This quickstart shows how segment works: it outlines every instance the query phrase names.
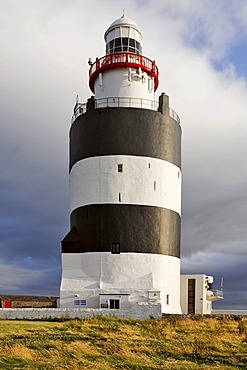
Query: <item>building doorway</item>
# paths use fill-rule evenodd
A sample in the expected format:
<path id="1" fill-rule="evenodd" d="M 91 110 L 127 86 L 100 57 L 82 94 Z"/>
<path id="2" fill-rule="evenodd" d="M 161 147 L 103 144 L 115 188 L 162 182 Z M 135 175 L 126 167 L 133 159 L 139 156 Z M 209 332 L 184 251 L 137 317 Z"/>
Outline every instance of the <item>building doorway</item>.
<path id="1" fill-rule="evenodd" d="M 195 314 L 195 279 L 188 279 L 188 314 Z"/>

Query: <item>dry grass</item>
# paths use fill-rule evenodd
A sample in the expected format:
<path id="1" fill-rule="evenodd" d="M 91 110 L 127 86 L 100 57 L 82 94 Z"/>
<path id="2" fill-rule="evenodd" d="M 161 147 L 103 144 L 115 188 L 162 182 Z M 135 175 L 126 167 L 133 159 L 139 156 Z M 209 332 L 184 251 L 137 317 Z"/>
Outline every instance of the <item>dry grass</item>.
<path id="1" fill-rule="evenodd" d="M 175 316 L 171 316 L 158 321 L 153 319 L 142 321 L 124 319 L 96 317 L 91 319 L 77 320 L 71 320 L 64 322 L 22 321 L 0 321 L 0 369 L 62 369 L 91 369 L 96 370 L 125 369 L 145 370 L 158 369 L 247 369 L 247 322 L 232 318 L 220 319 L 205 317 L 190 319 L 183 319 Z"/>

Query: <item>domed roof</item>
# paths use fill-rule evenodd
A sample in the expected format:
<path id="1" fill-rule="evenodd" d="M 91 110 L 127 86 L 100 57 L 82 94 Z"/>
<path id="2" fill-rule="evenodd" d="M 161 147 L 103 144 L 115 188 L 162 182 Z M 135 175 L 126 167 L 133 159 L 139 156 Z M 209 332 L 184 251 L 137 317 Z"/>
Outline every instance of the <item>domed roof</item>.
<path id="1" fill-rule="evenodd" d="M 128 18 L 123 14 L 124 15 L 120 18 L 114 21 L 109 27 L 106 31 L 105 34 L 105 39 L 106 37 L 106 36 L 109 32 L 110 31 L 115 28 L 119 26 L 125 26 L 134 28 L 140 32 L 142 35 L 142 33 L 137 24 L 132 20 Z"/>

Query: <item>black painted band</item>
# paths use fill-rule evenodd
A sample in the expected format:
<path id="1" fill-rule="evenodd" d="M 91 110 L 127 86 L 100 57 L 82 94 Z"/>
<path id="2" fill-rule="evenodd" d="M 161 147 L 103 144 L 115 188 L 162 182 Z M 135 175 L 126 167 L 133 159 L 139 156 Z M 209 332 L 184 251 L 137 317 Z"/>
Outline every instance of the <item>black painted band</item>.
<path id="1" fill-rule="evenodd" d="M 71 213 L 71 230 L 67 235 L 62 242 L 62 253 L 106 252 L 111 252 L 112 243 L 120 243 L 120 252 L 151 253 L 180 257 L 180 215 L 173 211 L 164 208 L 148 206 L 131 205 L 121 204 L 102 204 L 100 205 L 91 205 L 78 208 Z"/>
<path id="2" fill-rule="evenodd" d="M 181 127 L 176 121 L 167 114 L 162 114 L 161 112 L 144 109 L 134 108 L 121 108 L 103 108 L 88 111 L 77 118 L 72 125 L 70 132 L 70 170 L 76 162 L 88 157 L 111 155 L 128 155 L 149 157 L 161 159 L 172 163 L 181 168 Z"/>

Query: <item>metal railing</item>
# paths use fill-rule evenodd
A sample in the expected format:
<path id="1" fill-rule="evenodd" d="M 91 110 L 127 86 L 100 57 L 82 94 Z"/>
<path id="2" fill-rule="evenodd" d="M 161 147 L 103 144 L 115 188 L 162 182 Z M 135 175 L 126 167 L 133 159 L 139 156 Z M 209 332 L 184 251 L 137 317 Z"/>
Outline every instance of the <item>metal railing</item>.
<path id="1" fill-rule="evenodd" d="M 214 296 L 220 297 L 223 298 L 223 291 L 221 290 L 213 290 L 212 292 Z"/>
<path id="2" fill-rule="evenodd" d="M 158 102 L 146 99 L 139 98 L 125 97 L 111 97 L 107 98 L 95 99 L 95 104 L 94 108 L 97 109 L 107 107 L 121 107 L 136 108 L 140 108 L 157 111 L 158 109 Z M 71 125 L 76 119 L 76 118 L 86 112 L 87 108 L 87 103 L 79 103 L 77 102 L 74 108 L 73 115 L 71 119 Z M 177 113 L 170 108 L 169 109 L 169 113 L 170 117 L 180 124 L 180 119 Z"/>
<path id="3" fill-rule="evenodd" d="M 172 118 L 180 124 L 180 118 L 177 113 L 170 108 L 169 109 L 169 114 L 171 118 Z"/>
<path id="4" fill-rule="evenodd" d="M 76 103 L 75 108 L 74 106 L 74 111 L 73 115 L 71 119 L 71 123 L 72 125 L 74 121 L 75 121 L 77 117 L 86 112 L 86 105 L 87 107 L 86 103 Z"/>
<path id="5" fill-rule="evenodd" d="M 157 110 L 158 108 L 158 103 L 159 102 L 141 98 L 125 97 L 106 97 L 108 98 L 103 98 L 95 100 L 95 108 L 112 107 L 123 107 L 140 108 L 153 110 Z"/>
<path id="6" fill-rule="evenodd" d="M 207 294 L 207 300 L 210 300 L 211 301 L 223 299 L 223 291 L 221 290 L 214 290 L 212 291 L 208 291 Z"/>

